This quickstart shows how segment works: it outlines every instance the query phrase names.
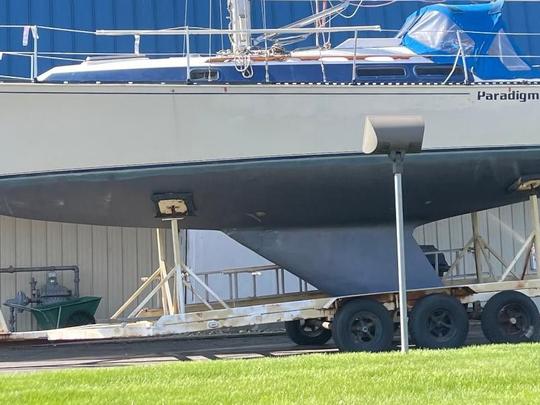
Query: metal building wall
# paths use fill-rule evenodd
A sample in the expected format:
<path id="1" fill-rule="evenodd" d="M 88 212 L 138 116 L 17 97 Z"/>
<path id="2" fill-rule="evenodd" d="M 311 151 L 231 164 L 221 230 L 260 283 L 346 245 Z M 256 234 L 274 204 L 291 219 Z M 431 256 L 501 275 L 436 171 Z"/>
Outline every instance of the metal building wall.
<path id="1" fill-rule="evenodd" d="M 228 22 L 225 17 L 227 0 L 24 0 L 3 0 L 0 4 L 0 25 L 39 25 L 90 31 L 98 29 L 153 29 L 175 27 L 186 25 L 204 27 L 211 26 L 215 28 L 226 27 Z M 48 31 L 40 28 L 39 50 L 51 52 L 133 52 L 133 38 L 118 38 L 96 37 L 92 35 Z M 384 29 L 395 30 L 400 28 L 405 18 L 412 12 L 425 5 L 425 1 L 412 1 L 399 2 L 379 8 L 363 8 L 351 19 L 338 17 L 333 20 L 334 25 L 380 24 Z M 286 1 L 252 0 L 254 26 L 262 27 L 262 11 L 264 6 L 268 27 L 282 26 L 312 13 L 312 4 L 308 1 Z M 531 2 L 512 2 L 505 5 L 504 14 L 509 30 L 515 32 L 540 32 L 540 4 Z M 180 37 L 143 37 L 140 51 L 145 53 L 162 52 L 184 52 L 184 40 Z M 0 28 L 0 51 L 30 51 L 31 47 L 22 47 L 22 28 L 14 29 Z M 26 58 L 5 56 L 0 62 L 0 74 L 28 77 L 29 63 Z M 514 39 L 525 54 L 540 55 L 540 37 L 518 36 Z M 193 38 L 191 49 L 195 52 L 207 52 L 209 48 L 209 39 L 205 37 Z M 227 45 L 227 40 L 214 36 L 210 42 L 213 51 Z M 54 64 L 66 62 L 40 59 L 39 71 L 43 72 Z M 393 35 L 392 31 L 386 33 L 366 33 L 367 36 Z M 345 36 L 334 34 L 332 43 L 338 43 Z M 347 13 L 354 11 L 352 6 Z"/>
<path id="2" fill-rule="evenodd" d="M 490 209 L 479 213 L 480 234 L 488 245 L 504 259 L 507 264 L 511 262 L 529 235 L 532 231 L 532 218 L 529 201 L 517 204 Z M 414 235 L 419 244 L 435 245 L 439 250 L 454 250 L 461 249 L 472 237 L 471 215 L 464 215 L 453 218 L 446 219 L 425 225 L 416 229 Z M 465 256 L 465 260 L 458 270 L 459 274 L 474 275 L 475 269 L 472 251 Z M 504 267 L 490 254 L 488 255 L 495 276 L 501 276 Z M 515 268 L 518 275 L 523 268 L 526 258 L 521 256 Z M 489 269 L 487 265 L 483 260 L 483 271 L 487 277 Z M 447 252 L 447 258 L 450 263 L 451 257 Z"/>

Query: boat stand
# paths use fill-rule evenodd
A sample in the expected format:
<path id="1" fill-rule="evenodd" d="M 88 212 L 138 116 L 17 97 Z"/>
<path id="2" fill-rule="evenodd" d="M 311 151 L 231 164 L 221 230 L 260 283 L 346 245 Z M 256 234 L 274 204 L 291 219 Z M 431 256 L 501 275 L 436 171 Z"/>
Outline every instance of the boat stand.
<path id="1" fill-rule="evenodd" d="M 536 277 L 540 279 L 540 213 L 537 193 L 540 188 L 540 180 L 524 180 L 520 179 L 511 189 L 522 192 L 529 192 L 530 209 L 532 221 L 532 230 L 521 246 L 511 262 L 507 263 L 484 239 L 480 234 L 478 212 L 471 213 L 471 218 L 473 235 L 465 245 L 458 253 L 456 258 L 443 279 L 448 279 L 468 252 L 474 252 L 474 258 L 477 282 L 480 283 L 491 281 L 496 281 L 501 282 L 505 281 L 512 275 L 515 280 L 524 280 L 528 269 L 532 277 L 531 257 L 535 263 Z M 497 260 L 503 267 L 503 271 L 501 276 L 497 278 L 494 273 L 489 254 Z M 524 264 L 520 274 L 515 274 L 515 268 L 522 257 L 525 257 Z M 487 280 L 483 271 L 482 258 L 487 265 L 491 279 Z"/>
<path id="2" fill-rule="evenodd" d="M 536 269 L 536 277 L 540 279 L 540 273 L 539 269 L 540 263 L 540 214 L 538 201 L 538 197 L 536 193 L 538 186 L 531 189 L 531 193 L 529 198 L 530 204 L 531 215 L 533 223 L 533 229 L 510 264 L 505 269 L 499 281 L 505 281 L 508 276 L 513 270 L 521 257 L 526 254 L 525 264 L 520 279 L 523 280 L 531 261 L 531 257 L 533 257 Z"/>
<path id="3" fill-rule="evenodd" d="M 171 269 L 167 269 L 165 257 L 165 229 L 156 229 L 156 235 L 159 266 L 110 318 L 114 320 L 139 318 L 141 313 L 153 297 L 160 292 L 162 315 L 169 315 L 184 314 L 186 310 L 186 294 L 187 290 L 210 310 L 216 309 L 204 296 L 198 293 L 195 287 L 198 286 L 205 290 L 205 295 L 213 297 L 216 301 L 214 305 L 218 304 L 225 309 L 230 308 L 213 290 L 186 265 L 182 254 L 179 233 L 178 219 L 168 219 L 171 228 L 174 261 L 174 265 Z M 123 318 L 119 317 L 141 296 L 143 297 L 139 304 Z M 141 295 L 158 280 L 158 284 L 145 295 Z M 169 280 L 173 280 L 173 294 L 171 290 Z"/>
<path id="4" fill-rule="evenodd" d="M 444 278 L 446 281 L 451 276 L 452 272 L 456 269 L 463 258 L 470 252 L 474 252 L 474 259 L 476 279 L 479 284 L 488 280 L 483 271 L 483 260 L 487 264 L 490 278 L 493 280 L 495 279 L 493 268 L 489 255 L 490 254 L 500 262 L 506 270 L 509 266 L 504 259 L 487 243 L 480 233 L 479 219 L 478 212 L 471 212 L 472 236 L 464 246 L 458 253 L 456 258 L 450 267 Z"/>

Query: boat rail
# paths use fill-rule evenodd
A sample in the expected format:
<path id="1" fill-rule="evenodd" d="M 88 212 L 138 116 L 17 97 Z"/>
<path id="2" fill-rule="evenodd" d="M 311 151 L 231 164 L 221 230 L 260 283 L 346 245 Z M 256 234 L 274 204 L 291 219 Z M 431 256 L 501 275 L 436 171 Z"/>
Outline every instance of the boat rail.
<path id="1" fill-rule="evenodd" d="M 225 56 L 234 61 L 240 72 L 248 71 L 253 60 L 265 62 L 266 82 L 270 82 L 269 77 L 270 62 L 277 59 L 272 53 L 272 49 L 267 38 L 277 34 L 302 34 L 306 35 L 330 33 L 350 33 L 356 45 L 362 32 L 379 32 L 396 35 L 400 30 L 383 29 L 380 25 L 303 28 L 294 27 L 283 28 L 252 29 L 248 31 L 240 30 L 193 27 L 179 27 L 151 30 L 100 30 L 92 31 L 36 25 L 0 25 L 0 29 L 23 29 L 23 47 L 32 46 L 30 51 L 0 51 L 0 65 L 5 56 L 28 58 L 30 65 L 29 76 L 0 75 L 0 79 L 31 81 L 35 81 L 39 73 L 39 60 L 51 60 L 57 62 L 82 62 L 91 57 L 110 57 L 125 58 L 135 55 L 155 57 L 166 57 L 177 56 L 186 58 L 187 72 L 187 83 L 191 83 L 192 59 L 195 57 L 206 56 L 210 57 Z M 86 35 L 97 37 L 133 37 L 133 52 L 84 52 L 62 51 L 40 51 L 39 40 L 40 31 L 46 31 Z M 240 53 L 234 53 L 227 51 L 216 54 L 209 51 L 208 54 L 195 53 L 191 51 L 191 42 L 194 37 L 206 36 L 210 37 L 215 36 L 229 37 L 236 34 L 258 35 L 264 45 L 263 49 L 251 50 Z M 447 84 L 455 73 L 460 60 L 463 68 L 464 78 L 463 83 L 472 82 L 467 66 L 467 57 L 479 58 L 540 58 L 540 55 L 518 53 L 509 55 L 498 54 L 468 55 L 462 43 L 463 34 L 493 35 L 493 32 L 458 30 L 437 31 L 433 29 L 432 33 L 455 32 L 458 49 L 453 59 L 452 70 L 440 84 Z M 184 38 L 183 52 L 157 52 L 140 54 L 142 38 L 156 36 L 179 36 Z M 357 60 L 366 59 L 366 55 L 359 55 L 355 45 L 353 54 L 350 58 L 352 65 L 350 83 L 357 83 Z M 323 54 L 329 50 L 319 46 L 319 60 L 322 73 L 322 83 L 327 83 L 324 58 L 344 55 Z M 504 32 L 506 36 L 539 37 L 540 33 Z M 419 56 L 427 58 L 441 56 L 440 54 L 402 55 L 403 59 Z M 399 58 L 400 55 L 382 52 L 371 56 Z"/>

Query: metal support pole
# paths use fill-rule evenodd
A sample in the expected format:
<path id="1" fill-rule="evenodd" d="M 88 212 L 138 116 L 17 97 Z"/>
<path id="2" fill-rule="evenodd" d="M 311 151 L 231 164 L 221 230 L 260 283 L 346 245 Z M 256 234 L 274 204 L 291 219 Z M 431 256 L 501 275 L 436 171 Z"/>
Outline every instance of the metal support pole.
<path id="1" fill-rule="evenodd" d="M 408 320 L 408 315 L 406 279 L 405 253 L 404 236 L 403 204 L 402 187 L 402 178 L 403 154 L 399 152 L 390 154 L 393 162 L 395 201 L 396 221 L 396 234 L 397 246 L 398 268 L 399 292 L 400 331 L 401 347 L 401 353 L 407 353 L 409 349 Z"/>
<path id="2" fill-rule="evenodd" d="M 352 69 L 353 69 L 352 74 L 352 83 L 355 83 L 357 78 L 357 74 L 356 70 L 357 64 L 357 48 L 358 32 L 356 29 L 354 32 L 354 49 Z"/>
<path id="3" fill-rule="evenodd" d="M 188 83 L 191 82 L 191 78 L 190 49 L 190 39 L 189 26 L 186 26 L 186 34 L 185 38 L 186 44 L 186 80 Z"/>
<path id="4" fill-rule="evenodd" d="M 536 266 L 537 278 L 540 278 L 540 214 L 538 202 L 538 196 L 535 194 L 531 194 L 530 199 L 531 206 L 533 217 L 534 225 L 533 223 L 534 229 L 534 236 L 535 262 Z"/>
<path id="5" fill-rule="evenodd" d="M 160 276 L 162 280 L 166 278 L 167 274 L 166 264 L 165 259 L 165 239 L 164 230 L 160 229 L 156 229 L 156 238 L 158 253 L 158 257 Z M 174 307 L 168 281 L 163 284 L 161 292 L 162 296 L 161 296 L 163 312 L 164 315 L 173 314 L 174 312 Z"/>
<path id="6" fill-rule="evenodd" d="M 33 40 L 33 46 L 32 71 L 32 76 L 33 74 L 32 80 L 36 79 L 38 75 L 38 41 L 39 39 L 38 30 L 37 26 L 32 26 L 31 29 Z"/>
<path id="7" fill-rule="evenodd" d="M 317 32 L 316 31 L 315 36 L 316 48 L 319 48 L 320 46 L 319 37 L 319 33 Z M 315 2 L 315 14 L 319 14 L 320 10 L 319 9 L 319 1 L 317 0 Z M 320 20 L 317 19 L 315 22 L 315 28 L 319 28 L 320 26 Z"/>
<path id="8" fill-rule="evenodd" d="M 173 246 L 174 262 L 175 266 L 176 278 L 176 285 L 178 306 L 179 314 L 185 314 L 185 301 L 184 294 L 183 275 L 181 259 L 181 247 L 179 237 L 178 219 L 172 219 L 171 222 L 171 226 Z"/>
<path id="9" fill-rule="evenodd" d="M 479 230 L 479 223 L 478 212 L 472 212 L 471 217 L 473 237 L 473 244 L 475 260 L 475 265 L 477 280 L 478 283 L 481 283 L 483 278 L 482 275 L 483 271 L 482 266 L 482 257 L 481 255 L 482 247 Z"/>
<path id="10" fill-rule="evenodd" d="M 387 154 L 393 163 L 396 228 L 397 256 L 398 260 L 398 274 L 400 326 L 401 351 L 404 355 L 409 351 L 408 308 L 406 277 L 405 248 L 402 180 L 403 162 L 406 153 L 421 153 L 425 127 L 424 119 L 420 116 L 369 116 L 365 118 L 364 134 L 362 152 L 366 154 Z"/>
<path id="11" fill-rule="evenodd" d="M 140 55 L 140 45 L 141 37 L 139 34 L 135 34 L 134 37 L 134 54 L 136 55 Z"/>

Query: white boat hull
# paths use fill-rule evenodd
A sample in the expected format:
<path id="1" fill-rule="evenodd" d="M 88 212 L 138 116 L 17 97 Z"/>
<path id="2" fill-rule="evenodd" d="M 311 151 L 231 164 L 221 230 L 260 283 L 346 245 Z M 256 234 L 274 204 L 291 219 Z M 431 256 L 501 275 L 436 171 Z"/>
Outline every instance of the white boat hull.
<path id="1" fill-rule="evenodd" d="M 365 116 L 372 114 L 418 114 L 424 117 L 426 124 L 424 150 L 448 150 L 523 147 L 540 145 L 540 135 L 536 127 L 540 109 L 540 86 L 532 85 L 395 86 L 303 85 L 211 86 L 189 85 L 91 85 L 1 84 L 0 89 L 0 118 L 4 135 L 0 163 L 0 176 L 112 168 L 283 157 L 354 153 L 360 150 Z"/>

